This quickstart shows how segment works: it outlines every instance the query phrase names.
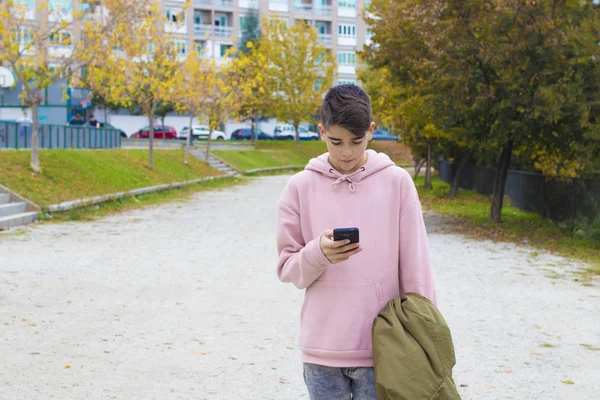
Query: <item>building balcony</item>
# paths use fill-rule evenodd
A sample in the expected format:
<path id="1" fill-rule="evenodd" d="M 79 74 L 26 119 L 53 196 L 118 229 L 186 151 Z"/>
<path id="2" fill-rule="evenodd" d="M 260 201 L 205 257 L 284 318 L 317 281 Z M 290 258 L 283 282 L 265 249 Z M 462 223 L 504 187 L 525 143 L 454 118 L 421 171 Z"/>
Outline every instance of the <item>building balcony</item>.
<path id="1" fill-rule="evenodd" d="M 234 27 L 228 26 L 214 26 L 214 35 L 217 37 L 224 37 L 229 38 L 233 36 L 234 35 L 233 28 Z"/>
<path id="2" fill-rule="evenodd" d="M 233 7 L 234 5 L 234 0 L 214 0 L 214 2 L 215 6 L 224 7 Z"/>
<path id="3" fill-rule="evenodd" d="M 195 24 L 194 27 L 194 34 L 201 35 L 212 35 L 213 31 L 213 25 L 201 24 Z"/>
<path id="4" fill-rule="evenodd" d="M 330 5 L 321 5 L 317 4 L 313 6 L 314 14 L 318 16 L 332 16 L 332 6 Z"/>
<path id="5" fill-rule="evenodd" d="M 319 33 L 318 36 L 319 42 L 326 45 L 331 45 L 333 41 L 333 35 L 331 34 L 323 34 Z"/>
<path id="6" fill-rule="evenodd" d="M 313 9 L 313 7 L 312 3 L 307 3 L 299 1 L 296 1 L 295 4 L 295 8 L 296 12 L 303 13 L 312 13 Z"/>

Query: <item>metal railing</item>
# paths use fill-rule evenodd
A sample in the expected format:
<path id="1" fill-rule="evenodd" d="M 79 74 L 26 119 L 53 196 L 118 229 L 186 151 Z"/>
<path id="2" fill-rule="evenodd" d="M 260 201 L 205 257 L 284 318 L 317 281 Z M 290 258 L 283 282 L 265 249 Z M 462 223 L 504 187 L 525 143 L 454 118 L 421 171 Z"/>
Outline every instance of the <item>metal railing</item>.
<path id="1" fill-rule="evenodd" d="M 319 41 L 323 44 L 327 45 L 331 45 L 333 41 L 333 35 L 331 34 L 323 34 L 319 33 L 318 35 Z"/>
<path id="2" fill-rule="evenodd" d="M 233 36 L 233 27 L 229 26 L 206 25 L 194 24 L 194 33 L 198 35 L 210 35 L 214 34 L 214 36 L 221 37 L 229 37 Z"/>
<path id="3" fill-rule="evenodd" d="M 315 15 L 324 16 L 331 16 L 332 14 L 332 6 L 330 5 L 321 5 L 317 4 L 313 6 L 314 12 Z"/>
<path id="4" fill-rule="evenodd" d="M 229 37 L 233 36 L 233 27 L 227 26 L 214 26 L 214 32 L 215 36 L 222 37 Z"/>
<path id="5" fill-rule="evenodd" d="M 104 128 L 95 128 L 84 126 L 50 125 L 40 124 L 38 128 L 38 140 L 39 148 L 52 149 L 64 149 L 69 148 L 80 149 L 84 148 L 88 149 L 93 148 L 121 148 L 121 138 L 119 130 Z M 31 148 L 32 138 L 32 126 L 28 124 L 0 121 L 0 149 L 24 149 Z"/>
<path id="6" fill-rule="evenodd" d="M 195 24 L 194 27 L 194 33 L 197 34 L 204 35 L 208 34 L 212 34 L 213 30 L 213 25 L 203 24 Z"/>
<path id="7" fill-rule="evenodd" d="M 311 13 L 313 9 L 313 5 L 309 3 L 304 3 L 300 1 L 296 1 L 295 4 L 295 10 L 299 12 L 310 13 Z"/>

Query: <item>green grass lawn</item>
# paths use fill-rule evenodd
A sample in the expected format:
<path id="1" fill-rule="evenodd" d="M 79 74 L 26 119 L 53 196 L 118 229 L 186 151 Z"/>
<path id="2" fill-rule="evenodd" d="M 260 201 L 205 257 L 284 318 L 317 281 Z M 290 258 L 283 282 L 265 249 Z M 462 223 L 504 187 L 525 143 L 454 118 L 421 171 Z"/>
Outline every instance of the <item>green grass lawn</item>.
<path id="1" fill-rule="evenodd" d="M 243 171 L 260 168 L 266 168 L 288 166 L 296 166 L 303 167 L 313 158 L 327 152 L 326 144 L 321 141 L 302 141 L 298 150 L 294 141 L 286 141 L 272 140 L 270 141 L 257 141 L 254 150 L 216 150 L 212 152 L 226 162 Z M 410 159 L 406 155 L 403 145 L 396 143 L 371 142 L 370 147 L 380 152 L 384 152 L 389 155 L 394 161 L 400 164 L 410 163 Z"/>
<path id="2" fill-rule="evenodd" d="M 106 194 L 161 184 L 184 181 L 223 174 L 191 156 L 188 165 L 183 164 L 184 150 L 154 150 L 154 170 L 147 169 L 148 150 L 51 150 L 49 151 L 40 151 L 40 161 L 43 171 L 40 175 L 33 173 L 29 166 L 31 154 L 29 151 L 0 151 L 0 184 L 44 207 L 65 201 Z"/>
<path id="3" fill-rule="evenodd" d="M 506 198 L 502 212 L 502 222 L 498 224 L 490 222 L 490 199 L 473 191 L 460 191 L 458 197 L 453 200 L 447 197 L 450 186 L 435 176 L 432 180 L 434 190 L 423 189 L 424 177 L 419 177 L 416 182 L 423 207 L 448 216 L 452 218 L 452 228 L 457 232 L 485 239 L 498 240 L 530 245 L 539 248 L 545 249 L 557 254 L 581 259 L 592 264 L 589 274 L 600 275 L 600 240 L 592 235 L 575 235 L 572 229 L 544 219 L 536 214 L 522 211 L 510 205 L 510 199 Z"/>

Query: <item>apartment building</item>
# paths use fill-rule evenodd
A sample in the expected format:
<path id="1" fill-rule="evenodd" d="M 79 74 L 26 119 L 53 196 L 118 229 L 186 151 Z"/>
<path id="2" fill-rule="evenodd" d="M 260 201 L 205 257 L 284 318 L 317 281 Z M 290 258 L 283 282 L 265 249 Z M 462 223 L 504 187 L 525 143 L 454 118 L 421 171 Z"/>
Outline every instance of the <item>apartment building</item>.
<path id="1" fill-rule="evenodd" d="M 371 39 L 365 23 L 361 16 L 368 0 L 193 0 L 188 10 L 183 10 L 185 2 L 180 0 L 164 0 L 164 7 L 167 18 L 174 20 L 182 15 L 186 15 L 185 27 L 181 32 L 181 41 L 179 48 L 183 55 L 188 49 L 195 48 L 207 56 L 218 59 L 223 57 L 228 48 L 238 43 L 242 33 L 247 14 L 253 10 L 257 10 L 261 18 L 274 16 L 281 19 L 290 25 L 303 21 L 317 29 L 320 41 L 328 47 L 337 56 L 338 72 L 336 79 L 337 83 L 356 83 L 357 51 Z"/>
<path id="2" fill-rule="evenodd" d="M 224 56 L 228 48 L 239 43 L 248 12 L 258 11 L 261 17 L 274 17 L 282 19 L 289 25 L 303 21 L 315 27 L 318 31 L 319 40 L 329 48 L 338 58 L 338 71 L 335 82 L 340 83 L 356 83 L 357 50 L 369 41 L 369 35 L 361 15 L 368 0 L 192 0 L 188 8 L 183 0 L 161 0 L 167 21 L 176 22 L 171 26 L 176 26 L 176 44 L 182 58 L 192 49 L 198 49 L 204 56 L 225 60 Z M 58 82 L 45 91 L 43 104 L 40 110 L 40 118 L 49 123 L 62 123 L 69 119 L 69 109 L 64 99 L 61 85 L 65 82 Z M 4 90 L 0 98 L 0 119 L 19 118 L 21 102 L 18 96 L 21 91 L 21 84 L 13 88 Z M 50 10 L 58 10 L 64 15 L 68 15 L 73 10 L 87 9 L 94 0 L 45 0 Z M 129 133 L 146 124 L 144 117 L 132 116 L 122 111 L 117 114 L 108 116 L 112 123 Z M 49 50 L 58 54 L 71 51 L 62 35 L 76 35 L 76 31 L 64 30 L 49 38 Z M 19 0 L 30 8 L 29 18 L 34 19 L 42 15 L 34 11 L 41 0 Z M 169 116 L 167 122 L 179 128 L 187 124 L 187 117 Z M 263 123 L 263 129 L 270 133 L 276 121 Z M 244 125 L 232 122 L 227 124 L 227 132 Z"/>

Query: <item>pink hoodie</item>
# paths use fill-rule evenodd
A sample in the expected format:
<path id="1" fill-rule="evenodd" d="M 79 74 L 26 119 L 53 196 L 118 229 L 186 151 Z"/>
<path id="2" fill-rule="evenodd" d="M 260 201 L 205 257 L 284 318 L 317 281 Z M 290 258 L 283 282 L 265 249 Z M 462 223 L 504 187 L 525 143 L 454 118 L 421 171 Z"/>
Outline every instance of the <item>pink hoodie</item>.
<path id="1" fill-rule="evenodd" d="M 434 301 L 434 288 L 428 250 L 428 242 L 417 191 L 410 175 L 391 161 L 387 155 L 367 149 L 368 162 L 355 173 L 343 175 L 328 164 L 328 153 L 311 160 L 305 169 L 290 179 L 280 199 L 277 241 L 279 256 L 277 271 L 280 280 L 306 290 L 302 309 L 299 339 L 303 362 L 335 367 L 350 367 L 373 366 L 372 343 L 372 324 L 379 312 L 388 301 L 408 292 L 416 292 Z M 320 250 L 320 235 L 324 230 L 344 227 L 359 227 L 362 252 L 344 262 L 332 265 Z"/>

